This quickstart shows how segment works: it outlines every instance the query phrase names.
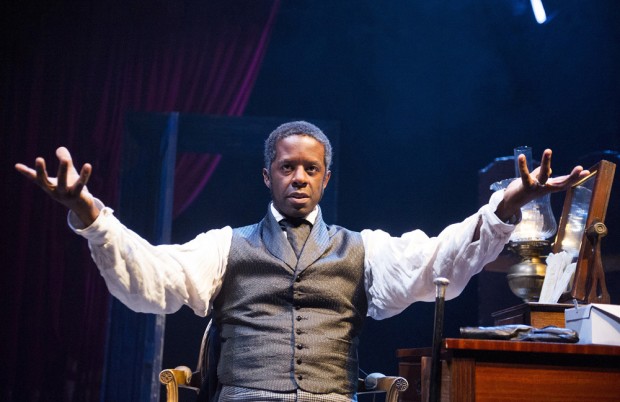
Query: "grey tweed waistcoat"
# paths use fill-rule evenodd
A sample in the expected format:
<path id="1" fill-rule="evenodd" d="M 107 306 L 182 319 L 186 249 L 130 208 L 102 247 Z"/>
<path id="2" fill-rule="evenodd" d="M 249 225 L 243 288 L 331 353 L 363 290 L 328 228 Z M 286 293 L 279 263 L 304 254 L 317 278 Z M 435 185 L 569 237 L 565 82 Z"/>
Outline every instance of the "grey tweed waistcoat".
<path id="1" fill-rule="evenodd" d="M 292 391 L 298 388 L 313 393 L 331 393 L 351 394 L 356 391 L 358 375 L 357 347 L 359 334 L 367 311 L 367 301 L 364 284 L 364 249 L 360 234 L 335 226 L 326 227 L 320 212 L 298 261 L 291 247 L 271 213 L 257 224 L 234 230 L 227 268 L 222 288 L 214 303 L 214 317 L 220 331 L 222 346 L 217 376 L 222 384 L 277 391 Z"/>

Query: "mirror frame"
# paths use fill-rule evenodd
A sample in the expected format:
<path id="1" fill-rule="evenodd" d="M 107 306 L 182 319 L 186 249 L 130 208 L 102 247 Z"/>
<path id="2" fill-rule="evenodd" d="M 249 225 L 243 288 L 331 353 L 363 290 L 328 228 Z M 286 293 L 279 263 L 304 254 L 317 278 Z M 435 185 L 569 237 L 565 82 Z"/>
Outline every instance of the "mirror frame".
<path id="1" fill-rule="evenodd" d="M 562 213 L 552 251 L 554 254 L 562 251 L 561 245 L 565 235 L 568 217 L 575 193 L 575 189 L 587 181 L 594 180 L 591 198 L 584 228 L 579 253 L 576 262 L 576 271 L 569 290 L 563 294 L 560 301 L 566 301 L 574 299 L 580 302 L 587 302 L 587 297 L 594 268 L 592 263 L 596 257 L 594 248 L 586 233 L 587 229 L 595 222 L 604 223 L 611 191 L 615 169 L 615 164 L 606 160 L 602 160 L 589 169 L 590 174 L 567 190 Z"/>

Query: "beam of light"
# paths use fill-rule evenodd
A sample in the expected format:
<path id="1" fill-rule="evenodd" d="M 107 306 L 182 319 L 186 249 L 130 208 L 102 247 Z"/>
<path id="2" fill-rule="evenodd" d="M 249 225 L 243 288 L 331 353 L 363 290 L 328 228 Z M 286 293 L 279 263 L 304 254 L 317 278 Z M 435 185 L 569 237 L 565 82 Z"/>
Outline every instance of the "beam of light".
<path id="1" fill-rule="evenodd" d="M 547 18 L 545 10 L 541 0 L 530 0 L 536 21 L 540 24 L 542 24 L 546 22 Z"/>

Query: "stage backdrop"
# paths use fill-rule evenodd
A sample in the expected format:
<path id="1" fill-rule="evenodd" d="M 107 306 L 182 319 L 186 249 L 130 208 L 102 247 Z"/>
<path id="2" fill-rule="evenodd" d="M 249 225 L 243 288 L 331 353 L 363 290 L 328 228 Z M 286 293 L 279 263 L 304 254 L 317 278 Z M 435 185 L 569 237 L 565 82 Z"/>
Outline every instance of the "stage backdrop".
<path id="1" fill-rule="evenodd" d="M 0 364 L 4 374 L 0 387 L 0 399 L 4 401 L 27 400 L 81 401 L 98 399 L 104 369 L 105 343 L 110 298 L 83 242 L 66 227 L 66 212 L 14 171 L 13 165 L 18 161 L 32 165 L 36 156 L 47 157 L 49 173 L 55 176 L 54 150 L 62 144 L 72 151 L 78 165 L 90 161 L 95 170 L 88 188 L 108 205 L 116 208 L 122 137 L 126 113 L 131 111 L 178 112 L 237 116 L 243 112 L 260 67 L 279 5 L 279 0 L 153 2 L 140 0 L 93 2 L 62 1 L 6 2 L 2 4 L 0 84 L 1 181 L 5 190 L 0 193 L 4 229 L 0 235 L 2 270 L 0 289 L 3 305 L 1 320 L 3 324 Z M 150 377 L 135 382 L 131 389 L 115 387 L 113 376 L 127 376 L 127 372 L 107 373 L 102 400 L 150 400 L 153 389 Z M 190 164 L 200 163 L 207 175 L 218 158 L 206 159 L 189 155 Z M 181 208 L 194 193 L 178 194 Z M 124 368 L 136 376 L 144 370 L 141 366 Z"/>

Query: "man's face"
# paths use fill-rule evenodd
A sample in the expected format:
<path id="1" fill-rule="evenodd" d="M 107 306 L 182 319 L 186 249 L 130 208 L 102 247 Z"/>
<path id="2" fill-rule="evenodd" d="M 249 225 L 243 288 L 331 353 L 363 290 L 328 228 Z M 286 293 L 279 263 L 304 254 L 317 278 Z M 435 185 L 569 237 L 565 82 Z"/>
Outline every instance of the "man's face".
<path id="1" fill-rule="evenodd" d="M 265 185 L 271 190 L 272 198 L 275 208 L 284 215 L 290 217 L 302 217 L 310 213 L 319 202 L 330 178 L 331 172 L 327 170 L 324 161 L 324 146 L 312 137 L 301 135 L 294 135 L 279 140 L 276 144 L 276 156 L 268 171 L 264 167 L 263 174 Z"/>

